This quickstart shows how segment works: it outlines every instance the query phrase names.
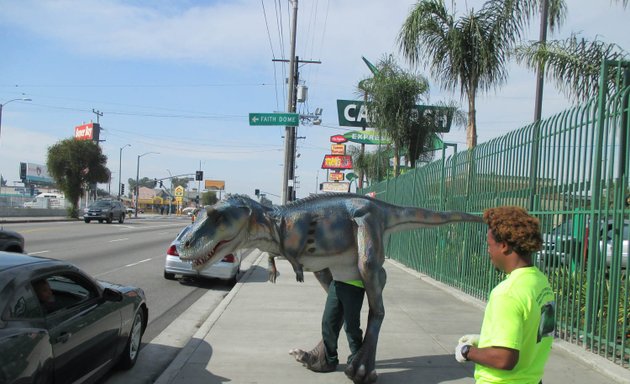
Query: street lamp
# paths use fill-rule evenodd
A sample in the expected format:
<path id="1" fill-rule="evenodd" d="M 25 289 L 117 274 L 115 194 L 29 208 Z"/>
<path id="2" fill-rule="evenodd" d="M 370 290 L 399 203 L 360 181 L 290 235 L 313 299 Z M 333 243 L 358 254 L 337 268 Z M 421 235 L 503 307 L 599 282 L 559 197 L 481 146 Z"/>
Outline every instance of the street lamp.
<path id="1" fill-rule="evenodd" d="M 0 135 L 1 133 L 1 129 L 2 113 L 3 106 L 11 102 L 16 101 L 32 101 L 32 99 L 28 98 L 16 98 L 7 101 L 1 104 L 0 105 Z"/>
<path id="2" fill-rule="evenodd" d="M 147 152 L 137 156 L 137 173 L 136 177 L 135 194 L 135 218 L 137 218 L 138 213 L 138 209 L 139 189 L 139 168 L 140 158 L 146 155 L 151 154 L 159 154 L 159 152 Z"/>
<path id="3" fill-rule="evenodd" d="M 119 159 L 119 173 L 118 171 L 119 179 L 118 198 L 119 201 L 121 198 L 121 184 L 122 186 L 121 179 L 121 167 L 122 153 L 123 149 L 127 147 L 128 145 L 130 148 L 131 144 L 127 144 L 120 148 Z"/>

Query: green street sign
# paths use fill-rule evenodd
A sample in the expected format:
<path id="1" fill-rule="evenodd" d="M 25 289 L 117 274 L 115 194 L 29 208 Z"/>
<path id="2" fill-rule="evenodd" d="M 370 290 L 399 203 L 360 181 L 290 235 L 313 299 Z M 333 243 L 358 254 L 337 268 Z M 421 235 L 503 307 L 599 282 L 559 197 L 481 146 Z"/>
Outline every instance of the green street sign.
<path id="1" fill-rule="evenodd" d="M 372 130 L 368 131 L 354 131 L 348 132 L 343 135 L 348 141 L 363 144 L 369 144 L 373 145 L 382 144 L 389 144 L 390 142 L 389 138 L 385 135 Z"/>
<path id="2" fill-rule="evenodd" d="M 249 126 L 299 126 L 299 114 L 295 113 L 249 113 Z"/>

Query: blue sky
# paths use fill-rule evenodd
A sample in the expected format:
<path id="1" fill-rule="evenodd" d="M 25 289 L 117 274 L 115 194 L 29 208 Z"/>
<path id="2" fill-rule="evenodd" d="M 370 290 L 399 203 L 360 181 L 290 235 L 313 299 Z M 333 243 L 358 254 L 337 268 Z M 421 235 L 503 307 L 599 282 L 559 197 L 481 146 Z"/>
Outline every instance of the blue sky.
<path id="1" fill-rule="evenodd" d="M 154 151 L 140 159 L 140 177 L 160 178 L 203 170 L 205 179 L 225 180 L 227 192 L 253 195 L 254 188 L 266 191 L 275 203 L 279 203 L 284 159 L 284 127 L 249 127 L 248 113 L 285 111 L 287 65 L 271 61 L 290 56 L 290 9 L 288 0 L 194 1 L 0 0 L 0 104 L 17 97 L 30 97 L 32 102 L 12 102 L 3 108 L 0 144 L 0 172 L 10 185 L 19 178 L 19 162 L 45 164 L 48 146 L 73 135 L 75 126 L 98 119 L 93 110 L 101 111 L 102 147 L 112 174 L 111 191 L 117 191 L 118 177 L 135 179 L 138 155 Z M 321 126 L 299 126 L 297 153 L 298 198 L 316 192 L 318 184 L 325 181 L 326 171 L 320 169 L 323 157 L 330 151 L 330 137 L 353 129 L 338 126 L 336 99 L 357 99 L 356 84 L 370 74 L 361 55 L 376 63 L 385 54 L 398 54 L 395 38 L 414 1 L 390 0 L 303 0 L 299 2 L 296 55 L 305 60 L 318 60 L 323 63 L 301 65 L 300 78 L 309 90 L 307 103 L 297 105 L 300 113 L 312 113 L 317 108 L 323 109 Z M 512 63 L 507 85 L 478 99 L 478 131 L 480 143 L 528 124 L 532 120 L 535 89 L 534 74 Z M 562 38 L 574 31 L 589 39 L 597 37 L 630 50 L 630 34 L 626 23 L 630 11 L 608 1 L 571 0 L 565 25 L 549 38 Z M 547 116 L 565 109 L 569 102 L 547 83 L 542 116 Z M 456 100 L 460 97 L 443 91 L 431 78 L 430 102 Z M 443 139 L 465 149 L 465 128 L 453 127 Z M 482 1 L 457 1 L 457 10 L 481 6 Z M 537 39 L 538 20 L 534 20 L 526 39 Z M 120 148 L 130 143 L 122 152 L 122 173 L 118 175 Z"/>

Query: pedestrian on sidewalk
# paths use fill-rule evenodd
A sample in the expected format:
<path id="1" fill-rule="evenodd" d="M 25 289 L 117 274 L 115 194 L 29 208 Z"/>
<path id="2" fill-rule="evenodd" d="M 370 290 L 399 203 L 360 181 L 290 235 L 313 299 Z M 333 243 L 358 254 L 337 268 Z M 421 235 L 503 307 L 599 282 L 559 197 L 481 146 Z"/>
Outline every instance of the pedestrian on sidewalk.
<path id="1" fill-rule="evenodd" d="M 482 217 L 488 225 L 487 237 L 488 251 L 492 264 L 499 270 L 507 274 L 504 280 L 492 290 L 485 311 L 480 335 L 466 335 L 461 338 L 455 350 L 456 360 L 460 362 L 472 361 L 476 363 L 474 376 L 477 384 L 492 383 L 523 383 L 534 384 L 541 383 L 545 365 L 548 359 L 551 348 L 555 323 L 555 299 L 547 278 L 532 262 L 532 255 L 542 247 L 542 237 L 538 219 L 528 214 L 525 208 L 506 206 L 487 209 Z"/>

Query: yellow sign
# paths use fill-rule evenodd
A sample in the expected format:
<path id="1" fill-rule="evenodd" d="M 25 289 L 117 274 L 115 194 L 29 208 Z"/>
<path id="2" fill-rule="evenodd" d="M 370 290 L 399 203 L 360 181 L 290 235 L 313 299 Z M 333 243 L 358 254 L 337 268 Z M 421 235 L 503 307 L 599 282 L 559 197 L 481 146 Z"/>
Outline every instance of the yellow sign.
<path id="1" fill-rule="evenodd" d="M 343 181 L 344 179 L 344 173 L 342 172 L 330 172 L 328 176 L 328 181 Z"/>
<path id="2" fill-rule="evenodd" d="M 209 189 L 224 190 L 225 188 L 225 181 L 219 180 L 206 180 L 204 181 L 205 185 L 205 189 Z"/>
<path id="3" fill-rule="evenodd" d="M 184 193 L 184 188 L 181 186 L 179 186 L 175 188 L 174 195 L 177 197 L 183 197 Z"/>
<path id="4" fill-rule="evenodd" d="M 336 155 L 345 155 L 346 146 L 343 144 L 331 144 L 331 154 Z"/>
<path id="5" fill-rule="evenodd" d="M 183 197 L 181 196 L 177 196 L 176 198 L 175 196 L 175 201 L 178 203 L 182 203 L 183 199 Z"/>

